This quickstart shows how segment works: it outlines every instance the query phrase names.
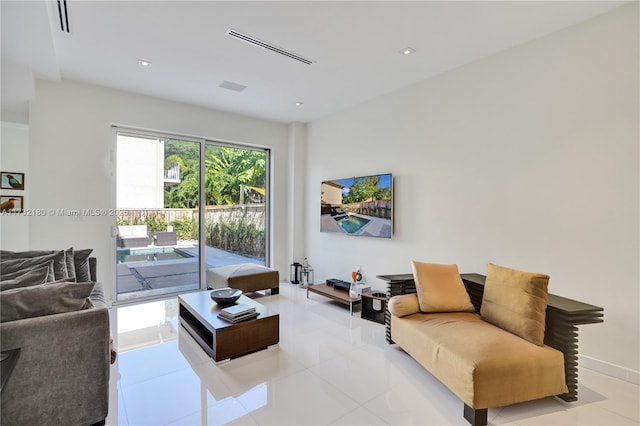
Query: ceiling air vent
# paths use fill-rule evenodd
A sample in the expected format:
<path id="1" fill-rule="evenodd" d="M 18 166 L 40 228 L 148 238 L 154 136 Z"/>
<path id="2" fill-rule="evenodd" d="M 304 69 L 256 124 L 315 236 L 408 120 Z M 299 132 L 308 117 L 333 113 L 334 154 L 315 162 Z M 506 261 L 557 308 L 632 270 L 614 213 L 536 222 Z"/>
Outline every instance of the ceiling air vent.
<path id="1" fill-rule="evenodd" d="M 219 87 L 238 92 L 241 92 L 247 88 L 247 86 L 229 81 L 224 80 L 219 86 Z"/>
<path id="2" fill-rule="evenodd" d="M 240 32 L 230 28 L 225 32 L 228 36 L 236 38 L 258 47 L 269 50 L 306 64 L 309 65 L 315 62 L 289 51 L 266 42 L 262 41 L 251 36 Z"/>
<path id="3" fill-rule="evenodd" d="M 69 33 L 69 21 L 68 17 L 67 4 L 66 0 L 57 0 L 57 7 L 59 16 L 60 26 L 61 31 Z"/>

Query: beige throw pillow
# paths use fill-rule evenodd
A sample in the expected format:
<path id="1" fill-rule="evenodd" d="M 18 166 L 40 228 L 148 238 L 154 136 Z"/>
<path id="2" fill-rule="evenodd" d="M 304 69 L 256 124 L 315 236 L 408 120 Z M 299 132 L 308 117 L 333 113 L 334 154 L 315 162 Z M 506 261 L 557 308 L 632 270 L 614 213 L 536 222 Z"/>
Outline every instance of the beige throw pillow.
<path id="1" fill-rule="evenodd" d="M 424 263 L 413 260 L 412 267 L 420 309 L 423 312 L 473 312 L 474 308 L 460 276 L 458 268 L 456 264 L 448 265 Z"/>
<path id="2" fill-rule="evenodd" d="M 521 271 L 499 266 L 489 263 L 487 267 L 487 273 L 481 309 L 481 315 L 484 320 L 513 333 L 526 340 L 538 345 L 542 345 L 544 341 L 546 306 L 547 308 L 549 275 Z"/>
<path id="3" fill-rule="evenodd" d="M 403 294 L 401 295 L 397 295 L 390 298 L 388 304 L 388 309 L 391 314 L 397 317 L 402 317 L 420 312 L 419 302 L 416 294 Z"/>

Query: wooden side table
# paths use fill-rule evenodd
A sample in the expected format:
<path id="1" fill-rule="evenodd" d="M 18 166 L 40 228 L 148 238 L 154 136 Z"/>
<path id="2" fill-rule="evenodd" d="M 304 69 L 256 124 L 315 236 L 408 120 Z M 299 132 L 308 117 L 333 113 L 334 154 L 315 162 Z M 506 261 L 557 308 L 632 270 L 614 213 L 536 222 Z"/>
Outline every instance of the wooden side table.
<path id="1" fill-rule="evenodd" d="M 307 298 L 309 298 L 309 292 L 313 293 L 318 294 L 340 303 L 349 306 L 351 316 L 353 313 L 353 306 L 361 302 L 361 297 L 353 298 L 350 296 L 349 291 L 337 290 L 332 286 L 325 284 L 315 284 L 307 286 Z"/>

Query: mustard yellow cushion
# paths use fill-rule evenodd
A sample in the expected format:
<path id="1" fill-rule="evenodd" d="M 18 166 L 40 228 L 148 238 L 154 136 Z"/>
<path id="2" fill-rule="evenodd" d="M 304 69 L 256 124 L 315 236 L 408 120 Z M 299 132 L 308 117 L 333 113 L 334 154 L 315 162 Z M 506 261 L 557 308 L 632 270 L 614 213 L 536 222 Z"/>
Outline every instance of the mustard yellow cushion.
<path id="1" fill-rule="evenodd" d="M 473 312 L 474 309 L 459 273 L 457 265 L 432 264 L 413 261 L 412 266 L 414 278 L 420 310 L 423 312 Z"/>
<path id="2" fill-rule="evenodd" d="M 565 381 L 563 353 L 546 345 L 537 346 L 507 331 L 488 323 L 473 313 L 454 312 L 450 313 L 423 313 L 403 317 L 391 316 L 391 339 L 402 348 L 468 405 L 476 409 L 502 406 L 568 392 Z"/>
<path id="3" fill-rule="evenodd" d="M 548 298 L 548 287 L 549 275 L 521 271 L 499 266 L 489 263 L 487 267 L 487 273 L 481 309 L 481 315 L 484 320 L 513 333 L 520 337 L 537 345 L 542 345 L 544 340 L 546 310 Z"/>
<path id="4" fill-rule="evenodd" d="M 391 314 L 398 317 L 402 317 L 420 312 L 420 309 L 418 300 L 417 295 L 412 293 L 413 294 L 408 294 L 398 295 L 391 297 L 388 304 L 388 309 Z"/>

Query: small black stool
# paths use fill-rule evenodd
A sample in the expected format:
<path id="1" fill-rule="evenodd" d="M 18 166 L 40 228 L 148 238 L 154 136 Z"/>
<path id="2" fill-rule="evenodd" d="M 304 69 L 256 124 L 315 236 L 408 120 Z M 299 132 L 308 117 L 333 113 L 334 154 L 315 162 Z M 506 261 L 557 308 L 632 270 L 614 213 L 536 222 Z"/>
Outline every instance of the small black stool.
<path id="1" fill-rule="evenodd" d="M 361 294 L 362 305 L 361 310 L 361 317 L 365 319 L 383 324 L 385 323 L 384 316 L 385 318 L 385 312 L 387 308 L 387 298 L 385 292 L 375 291 L 368 291 Z M 376 309 L 376 306 L 379 302 L 379 309 Z"/>

